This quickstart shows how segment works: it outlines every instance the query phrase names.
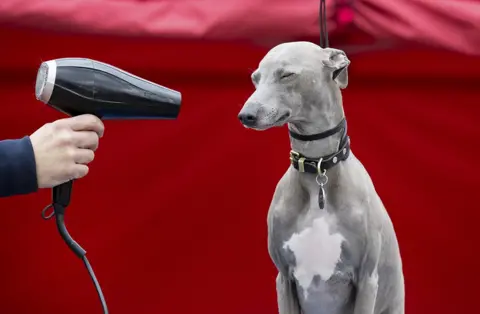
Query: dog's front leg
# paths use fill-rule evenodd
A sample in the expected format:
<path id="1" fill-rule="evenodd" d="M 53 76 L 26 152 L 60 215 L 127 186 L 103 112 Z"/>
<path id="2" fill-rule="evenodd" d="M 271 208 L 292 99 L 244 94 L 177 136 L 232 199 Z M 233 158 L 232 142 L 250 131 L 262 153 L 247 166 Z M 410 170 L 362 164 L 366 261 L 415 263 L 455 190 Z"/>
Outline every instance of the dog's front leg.
<path id="1" fill-rule="evenodd" d="M 295 282 L 287 278 L 279 272 L 276 279 L 277 298 L 279 314 L 301 314 L 301 311 L 295 286 Z"/>
<path id="2" fill-rule="evenodd" d="M 375 312 L 376 301 L 378 290 L 378 265 L 380 257 L 381 247 L 381 234 L 377 233 L 370 241 L 362 264 L 359 273 L 359 279 L 357 283 L 357 291 L 355 303 L 354 314 L 374 314 Z"/>

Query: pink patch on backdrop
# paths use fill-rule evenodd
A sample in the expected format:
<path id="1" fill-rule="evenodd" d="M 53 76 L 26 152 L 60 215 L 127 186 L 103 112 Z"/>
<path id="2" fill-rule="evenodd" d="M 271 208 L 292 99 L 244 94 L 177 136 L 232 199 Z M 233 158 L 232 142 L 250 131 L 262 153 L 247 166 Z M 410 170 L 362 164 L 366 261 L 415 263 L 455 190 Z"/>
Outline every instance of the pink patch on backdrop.
<path id="1" fill-rule="evenodd" d="M 340 25 L 338 26 L 343 26 L 349 24 L 353 21 L 354 13 L 352 9 L 348 7 L 344 7 L 340 9 L 339 10 L 337 14 L 337 23 Z"/>

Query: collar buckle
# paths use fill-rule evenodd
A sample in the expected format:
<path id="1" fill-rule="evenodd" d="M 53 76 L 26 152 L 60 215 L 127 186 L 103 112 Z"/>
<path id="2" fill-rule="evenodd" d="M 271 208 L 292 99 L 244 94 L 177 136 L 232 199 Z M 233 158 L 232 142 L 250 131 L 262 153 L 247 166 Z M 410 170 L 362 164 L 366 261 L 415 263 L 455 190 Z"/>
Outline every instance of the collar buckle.
<path id="1" fill-rule="evenodd" d="M 290 155 L 290 159 L 292 163 L 295 163 L 295 161 L 298 165 L 298 171 L 301 172 L 305 172 L 305 162 L 306 158 L 301 156 L 298 152 L 291 150 Z"/>

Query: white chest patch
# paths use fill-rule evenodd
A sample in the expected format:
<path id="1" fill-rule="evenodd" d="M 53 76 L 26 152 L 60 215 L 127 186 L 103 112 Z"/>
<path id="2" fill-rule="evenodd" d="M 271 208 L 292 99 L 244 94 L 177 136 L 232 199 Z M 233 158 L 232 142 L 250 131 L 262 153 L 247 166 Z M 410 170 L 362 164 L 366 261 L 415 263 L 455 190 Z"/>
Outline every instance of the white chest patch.
<path id="1" fill-rule="evenodd" d="M 284 243 L 283 248 L 291 250 L 295 256 L 296 264 L 294 271 L 294 275 L 307 297 L 308 286 L 309 288 L 315 275 L 319 275 L 323 281 L 327 281 L 334 274 L 335 268 L 341 257 L 341 248 L 342 242 L 346 239 L 339 233 L 330 234 L 329 226 L 325 218 L 321 217 L 314 220 L 312 226 L 305 229 L 298 233 L 294 233 L 289 240 Z"/>

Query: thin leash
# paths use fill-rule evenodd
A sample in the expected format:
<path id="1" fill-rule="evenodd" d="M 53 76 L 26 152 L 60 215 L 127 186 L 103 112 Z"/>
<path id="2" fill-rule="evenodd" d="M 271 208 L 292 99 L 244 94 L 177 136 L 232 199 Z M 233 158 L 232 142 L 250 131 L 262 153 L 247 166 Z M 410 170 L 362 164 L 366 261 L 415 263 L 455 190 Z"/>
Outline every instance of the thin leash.
<path id="1" fill-rule="evenodd" d="M 320 46 L 323 48 L 328 48 L 329 46 L 328 31 L 327 26 L 326 5 L 326 0 L 320 0 L 319 13 L 319 20 L 320 40 Z"/>

